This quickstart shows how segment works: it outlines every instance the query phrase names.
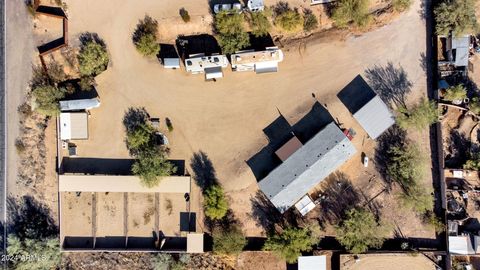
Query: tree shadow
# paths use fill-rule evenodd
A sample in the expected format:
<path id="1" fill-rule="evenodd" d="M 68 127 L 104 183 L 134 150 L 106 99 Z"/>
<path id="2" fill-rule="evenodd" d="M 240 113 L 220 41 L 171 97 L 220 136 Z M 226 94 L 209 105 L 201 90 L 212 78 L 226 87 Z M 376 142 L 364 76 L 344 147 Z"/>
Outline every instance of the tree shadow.
<path id="1" fill-rule="evenodd" d="M 449 143 L 445 145 L 446 149 L 444 149 L 445 155 L 445 168 L 462 168 L 467 161 L 467 157 L 466 153 L 469 153 L 472 145 L 471 141 L 460 133 L 458 130 L 452 130 L 448 137 Z"/>
<path id="2" fill-rule="evenodd" d="M 365 71 L 367 80 L 368 80 L 369 84 L 385 103 L 390 106 L 391 109 L 393 104 L 397 107 L 404 107 L 406 106 L 405 102 L 406 96 L 411 92 L 412 82 L 408 80 L 407 74 L 402 66 L 396 67 L 389 61 L 386 66 L 380 66 L 376 65 L 372 68 Z"/>
<path id="3" fill-rule="evenodd" d="M 254 197 L 251 198 L 252 208 L 250 215 L 256 222 L 257 226 L 264 228 L 265 231 L 270 232 L 274 230 L 275 224 L 283 223 L 284 217 L 280 213 L 265 195 L 261 191 L 257 191 Z"/>
<path id="4" fill-rule="evenodd" d="M 323 192 L 317 195 L 320 200 L 320 213 L 319 221 L 323 223 L 327 222 L 331 224 L 338 224 L 345 216 L 347 211 L 353 208 L 359 204 L 361 200 L 361 194 L 355 188 L 346 175 L 340 172 L 335 172 L 325 179 Z"/>
<path id="5" fill-rule="evenodd" d="M 150 116 L 144 107 L 130 107 L 125 113 L 123 120 L 123 123 L 126 129 L 127 133 L 133 132 L 134 131 L 139 127 L 147 123 L 148 120 Z"/>
<path id="6" fill-rule="evenodd" d="M 191 160 L 190 165 L 193 171 L 193 177 L 199 187 L 200 187 L 204 193 L 208 187 L 217 183 L 217 180 L 215 170 L 211 161 L 206 153 L 202 151 L 200 151 L 196 153 L 195 152 Z"/>
<path id="7" fill-rule="evenodd" d="M 20 199 L 16 199 L 12 197 L 7 197 L 7 210 L 8 216 L 7 227 L 9 234 L 14 234 L 22 240 L 27 238 L 32 239 L 44 239 L 58 234 L 58 228 L 51 216 L 50 209 L 45 205 L 37 201 L 32 196 L 24 196 Z"/>
<path id="8" fill-rule="evenodd" d="M 428 72 L 429 63 L 428 63 L 429 61 L 424 52 L 422 52 L 421 54 L 420 52 L 420 57 L 419 59 L 420 65 L 422 69 L 424 72 Z"/>
<path id="9" fill-rule="evenodd" d="M 103 47 L 106 48 L 106 45 L 103 39 L 101 39 L 97 33 L 85 32 L 81 34 L 80 33 L 79 39 L 81 43 L 82 46 L 84 46 L 89 43 L 93 42 L 99 44 Z"/>
<path id="10" fill-rule="evenodd" d="M 391 158 L 390 149 L 397 146 L 403 146 L 406 142 L 406 131 L 400 128 L 396 125 L 391 127 L 377 139 L 377 145 L 375 149 L 375 153 L 374 157 L 375 163 L 374 163 L 377 169 L 381 175 L 386 184 L 387 191 L 390 191 L 394 180 L 390 178 L 387 172 L 387 168 L 391 162 Z"/>
<path id="11" fill-rule="evenodd" d="M 148 15 L 144 15 L 146 16 L 142 19 L 140 19 L 138 23 L 132 36 L 132 40 L 134 44 L 135 43 L 139 42 L 140 38 L 145 35 L 150 34 L 156 35 L 158 24 L 158 22 L 154 19 Z"/>

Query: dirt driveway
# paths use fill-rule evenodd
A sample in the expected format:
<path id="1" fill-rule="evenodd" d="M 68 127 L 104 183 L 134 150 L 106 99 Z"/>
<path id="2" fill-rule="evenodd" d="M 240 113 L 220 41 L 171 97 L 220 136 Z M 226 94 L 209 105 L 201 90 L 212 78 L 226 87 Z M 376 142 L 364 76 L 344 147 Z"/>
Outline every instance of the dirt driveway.
<path id="1" fill-rule="evenodd" d="M 146 13 L 160 21 L 178 14 L 178 9 L 183 6 L 197 15 L 208 13 L 207 1 L 102 1 L 68 1 L 70 40 L 74 40 L 84 31 L 97 32 L 106 42 L 111 59 L 109 69 L 97 78 L 98 90 L 102 103 L 101 107 L 92 111 L 92 115 L 89 119 L 89 140 L 78 147 L 78 155 L 96 157 L 128 157 L 125 145 L 122 118 L 128 108 L 134 106 L 144 106 L 152 117 L 171 118 L 175 130 L 168 134 L 172 149 L 171 158 L 189 160 L 193 153 L 202 150 L 209 156 L 217 173 L 217 177 L 231 197 L 231 205 L 237 217 L 241 220 L 248 235 L 258 235 L 262 232 L 249 217 L 251 206 L 249 198 L 255 194 L 257 187 L 255 178 L 245 161 L 250 158 L 268 143 L 262 130 L 279 116 L 279 111 L 292 125 L 317 101 L 326 105 L 334 117 L 346 114 L 346 110 L 335 95 L 358 74 L 363 74 L 367 68 L 382 67 L 389 62 L 404 69 L 413 85 L 409 100 L 426 94 L 426 78 L 420 62 L 421 55 L 425 50 L 425 24 L 420 15 L 420 0 L 416 1 L 409 11 L 388 25 L 359 37 L 350 37 L 344 42 L 310 42 L 301 48 L 292 48 L 285 52 L 285 61 L 280 64 L 279 73 L 258 75 L 251 73 L 234 73 L 227 71 L 224 78 L 215 82 L 203 82 L 203 76 L 188 75 L 182 70 L 164 70 L 157 60 L 143 58 L 136 52 L 131 40 L 131 34 L 138 20 Z"/>

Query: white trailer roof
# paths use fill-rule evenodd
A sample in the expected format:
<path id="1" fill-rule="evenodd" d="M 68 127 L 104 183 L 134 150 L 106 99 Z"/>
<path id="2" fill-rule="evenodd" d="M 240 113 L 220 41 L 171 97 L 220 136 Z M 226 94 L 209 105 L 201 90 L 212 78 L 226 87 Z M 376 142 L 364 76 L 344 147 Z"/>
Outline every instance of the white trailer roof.
<path id="1" fill-rule="evenodd" d="M 224 68 L 228 66 L 228 60 L 226 56 L 224 55 L 216 55 L 212 56 L 204 56 L 189 58 L 185 60 L 185 67 L 187 72 L 202 73 L 206 70 L 204 69 L 215 67 L 219 67 Z"/>
<path id="2" fill-rule="evenodd" d="M 138 176 L 128 175 L 82 175 L 64 174 L 59 176 L 59 192 L 130 192 L 175 193 L 190 193 L 190 176 L 173 176 L 163 177 L 157 186 L 150 188 L 143 186 L 140 179 Z"/>
<path id="3" fill-rule="evenodd" d="M 80 139 L 88 139 L 88 116 L 86 112 L 77 112 L 73 113 L 60 113 L 60 136 L 61 140 Z"/>
<path id="4" fill-rule="evenodd" d="M 464 255 L 475 254 L 475 249 L 474 249 L 471 237 L 468 235 L 464 235 L 466 236 L 449 236 L 448 240 L 449 242 L 449 252 L 456 255 Z"/>
<path id="5" fill-rule="evenodd" d="M 69 111 L 84 110 L 88 110 L 94 108 L 96 108 L 100 106 L 100 102 L 98 98 L 93 98 L 91 99 L 87 99 L 69 100 L 59 101 L 61 111 Z"/>

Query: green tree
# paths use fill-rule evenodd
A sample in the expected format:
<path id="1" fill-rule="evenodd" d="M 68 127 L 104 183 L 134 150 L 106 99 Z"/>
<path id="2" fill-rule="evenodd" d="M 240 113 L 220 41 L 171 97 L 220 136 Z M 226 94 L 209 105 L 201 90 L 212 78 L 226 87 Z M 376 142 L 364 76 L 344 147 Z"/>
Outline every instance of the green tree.
<path id="1" fill-rule="evenodd" d="M 285 10 L 284 10 L 280 13 L 276 14 L 274 21 L 276 25 L 277 25 L 284 30 L 289 31 L 295 31 L 300 29 L 304 24 L 304 19 L 297 10 L 294 10 L 289 8 Z"/>
<path id="2" fill-rule="evenodd" d="M 341 225 L 336 227 L 337 238 L 341 244 L 345 246 L 348 251 L 352 253 L 362 253 L 366 251 L 370 248 L 378 248 L 383 244 L 387 231 L 387 226 L 376 223 L 375 216 L 370 212 L 363 209 L 356 208 L 348 211 L 347 214 L 346 219 L 342 221 Z"/>
<path id="3" fill-rule="evenodd" d="M 407 189 L 411 186 L 413 186 L 421 180 L 422 180 L 425 175 L 426 160 L 424 156 L 418 147 L 414 144 L 409 144 L 401 146 L 395 146 L 388 150 L 389 160 L 387 169 L 387 173 L 392 180 L 400 184 L 402 188 Z"/>
<path id="4" fill-rule="evenodd" d="M 84 76 L 93 76 L 97 75 L 106 70 L 109 62 L 109 57 L 106 48 L 103 44 L 97 43 L 94 39 L 86 41 L 81 48 L 78 56 L 79 68 L 80 73 Z"/>
<path id="5" fill-rule="evenodd" d="M 127 143 L 129 147 L 130 150 L 137 151 L 141 151 L 141 150 L 146 148 L 153 147 L 154 134 L 154 130 L 152 126 L 146 123 L 139 126 L 134 131 L 127 133 Z"/>
<path id="6" fill-rule="evenodd" d="M 312 250 L 312 246 L 316 244 L 316 240 L 311 236 L 308 230 L 303 228 L 298 228 L 290 227 L 285 229 L 282 233 L 278 234 L 274 234 L 269 236 L 263 248 L 266 251 L 272 251 L 278 256 L 284 259 L 289 263 L 295 263 L 302 252 Z"/>
<path id="7" fill-rule="evenodd" d="M 59 243 L 58 239 L 54 237 L 43 239 L 31 239 L 27 238 L 23 240 L 12 234 L 8 235 L 8 241 L 7 254 L 13 258 L 19 258 L 8 262 L 11 264 L 11 269 L 22 270 L 41 270 L 56 269 L 60 265 L 61 259 Z"/>
<path id="8" fill-rule="evenodd" d="M 145 186 L 149 187 L 153 187 L 159 184 L 162 177 L 169 176 L 176 172 L 176 167 L 167 159 L 165 154 L 158 151 L 154 148 L 155 149 L 147 149 L 143 150 L 139 153 L 137 158 L 132 167 L 132 173 L 139 176 Z"/>
<path id="9" fill-rule="evenodd" d="M 304 12 L 304 20 L 303 29 L 308 32 L 318 28 L 318 21 L 316 17 L 310 9 L 305 9 Z"/>
<path id="10" fill-rule="evenodd" d="M 224 11 L 223 11 L 215 15 L 215 28 L 217 32 L 217 39 L 222 49 L 223 53 L 227 54 L 231 54 L 244 48 L 250 45 L 249 35 L 245 30 L 243 26 L 244 22 L 244 18 L 243 15 L 235 13 L 236 14 L 230 14 Z"/>
<path id="11" fill-rule="evenodd" d="M 271 24 L 268 18 L 271 15 L 267 15 L 268 11 L 265 11 L 261 12 L 255 12 L 251 13 L 251 18 L 250 25 L 252 29 L 252 34 L 257 37 L 264 36 L 268 34 L 271 29 Z"/>
<path id="12" fill-rule="evenodd" d="M 461 36 L 467 34 L 473 34 L 477 27 L 477 22 L 475 12 L 476 0 L 451 0 L 449 1 L 445 1 L 441 3 L 434 9 L 434 13 L 436 22 L 436 33 L 439 35 L 449 35 L 451 31 L 455 36 Z"/>
<path id="13" fill-rule="evenodd" d="M 412 2 L 411 0 L 392 0 L 392 6 L 394 10 L 398 12 L 402 12 L 406 10 L 411 6 Z"/>
<path id="14" fill-rule="evenodd" d="M 443 97 L 445 100 L 450 101 L 463 101 L 467 96 L 467 91 L 465 87 L 461 84 L 458 85 L 449 87 L 446 91 Z"/>
<path id="15" fill-rule="evenodd" d="M 413 210 L 418 213 L 423 214 L 428 211 L 432 211 L 433 207 L 433 196 L 429 193 L 427 189 L 417 182 L 416 184 L 408 187 L 403 193 L 399 195 L 400 203 L 405 207 Z"/>
<path id="16" fill-rule="evenodd" d="M 343 28 L 347 27 L 350 23 L 358 27 L 367 27 L 371 20 L 371 16 L 368 9 L 369 4 L 369 0 L 339 0 L 336 4 L 333 11 L 332 18 L 337 26 Z"/>
<path id="17" fill-rule="evenodd" d="M 438 121 L 438 115 L 439 115 L 436 103 L 423 98 L 422 99 L 419 104 L 415 105 L 410 109 L 403 107 L 399 108 L 397 112 L 397 123 L 400 128 L 407 129 L 412 127 L 418 130 L 423 130 L 428 127 L 432 124 Z"/>
<path id="18" fill-rule="evenodd" d="M 464 169 L 466 170 L 470 170 L 479 171 L 480 169 L 480 153 L 476 153 L 472 154 L 469 154 L 469 158 L 463 166 Z"/>
<path id="19" fill-rule="evenodd" d="M 44 86 L 39 86 L 33 89 L 32 93 L 34 100 L 35 105 L 34 108 L 40 113 L 49 116 L 54 116 L 58 115 L 60 111 L 59 104 L 59 100 L 65 97 L 65 91 L 54 86 L 48 85 L 42 85 Z"/>
<path id="20" fill-rule="evenodd" d="M 247 240 L 238 226 L 232 226 L 226 230 L 222 230 L 217 228 L 213 230 L 212 234 L 213 240 L 213 252 L 217 254 L 237 254 L 241 252 L 245 246 L 247 242 Z"/>
<path id="21" fill-rule="evenodd" d="M 216 184 L 209 186 L 205 192 L 204 203 L 205 215 L 210 218 L 214 220 L 219 220 L 223 218 L 227 214 L 228 208 L 228 204 L 222 189 L 220 185 Z"/>
<path id="22" fill-rule="evenodd" d="M 150 16 L 146 15 L 143 20 L 140 20 L 134 32 L 132 40 L 136 48 L 142 55 L 147 56 L 156 56 L 160 50 L 160 46 L 157 41 L 158 22 L 152 18 Z"/>

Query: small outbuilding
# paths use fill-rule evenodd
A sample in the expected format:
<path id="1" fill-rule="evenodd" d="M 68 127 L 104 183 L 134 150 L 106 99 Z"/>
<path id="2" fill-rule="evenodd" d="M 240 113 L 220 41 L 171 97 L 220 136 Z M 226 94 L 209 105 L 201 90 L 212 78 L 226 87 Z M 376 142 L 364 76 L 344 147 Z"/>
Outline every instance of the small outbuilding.
<path id="1" fill-rule="evenodd" d="M 75 140 L 88 139 L 88 116 L 86 112 L 73 112 L 69 113 L 60 113 L 60 134 L 61 140 Z"/>
<path id="2" fill-rule="evenodd" d="M 314 203 L 311 199 L 309 195 L 305 195 L 300 201 L 295 204 L 296 209 L 299 211 L 302 216 L 304 216 L 309 212 L 315 208 L 315 204 Z"/>
<path id="3" fill-rule="evenodd" d="M 190 233 L 188 234 L 187 235 L 187 253 L 203 253 L 204 251 L 204 234 L 202 233 Z"/>
<path id="4" fill-rule="evenodd" d="M 319 256 L 302 256 L 298 257 L 298 270 L 327 270 L 327 260 L 326 255 L 321 255 Z"/>
<path id="5" fill-rule="evenodd" d="M 371 138 L 375 139 L 394 124 L 395 122 L 394 118 L 392 114 L 389 110 L 387 106 L 381 99 L 378 95 L 377 95 L 363 106 L 363 107 L 353 114 L 353 116 L 360 124 Z"/>
<path id="6" fill-rule="evenodd" d="M 169 69 L 180 69 L 180 58 L 164 58 L 163 61 L 164 68 Z"/>

